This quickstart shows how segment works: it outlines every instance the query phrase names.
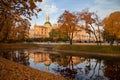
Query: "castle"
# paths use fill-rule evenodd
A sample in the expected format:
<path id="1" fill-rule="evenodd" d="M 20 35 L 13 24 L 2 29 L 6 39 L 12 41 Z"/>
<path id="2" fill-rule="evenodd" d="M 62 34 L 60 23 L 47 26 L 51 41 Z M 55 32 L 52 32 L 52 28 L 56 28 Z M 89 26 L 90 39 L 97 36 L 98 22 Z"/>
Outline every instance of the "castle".
<path id="1" fill-rule="evenodd" d="M 57 24 L 53 24 L 53 26 L 50 22 L 50 18 L 49 15 L 46 15 L 46 23 L 45 21 L 44 25 L 41 26 L 36 24 L 34 25 L 34 29 L 30 29 L 29 32 L 29 38 L 34 38 L 32 39 L 37 38 L 48 38 L 51 36 L 49 34 L 52 29 L 54 29 L 59 28 Z M 74 35 L 73 40 L 76 41 L 87 42 L 91 41 L 94 42 L 95 41 L 95 37 L 94 37 L 93 33 L 89 34 L 87 33 L 84 27 L 77 27 L 77 31 L 75 31 L 73 37 Z"/>

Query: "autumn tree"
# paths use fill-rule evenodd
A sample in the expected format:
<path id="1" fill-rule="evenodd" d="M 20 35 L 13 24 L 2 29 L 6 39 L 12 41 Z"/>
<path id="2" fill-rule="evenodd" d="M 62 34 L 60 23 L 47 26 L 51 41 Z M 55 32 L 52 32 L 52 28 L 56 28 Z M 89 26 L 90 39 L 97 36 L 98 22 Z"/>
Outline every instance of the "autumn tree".
<path id="1" fill-rule="evenodd" d="M 8 38 L 9 31 L 10 33 L 14 25 L 15 28 L 15 26 L 18 21 L 15 21 L 18 19 L 16 19 L 18 16 L 22 18 L 23 18 L 23 20 L 26 18 L 31 19 L 31 16 L 35 15 L 36 16 L 37 16 L 37 12 L 41 11 L 41 9 L 39 9 L 35 3 L 36 2 L 40 2 L 43 0 L 0 0 L 0 31 L 1 41 L 7 40 Z"/>
<path id="2" fill-rule="evenodd" d="M 116 12 L 111 13 L 108 17 L 104 19 L 103 24 L 104 22 L 104 28 L 106 31 L 107 33 L 108 31 L 108 36 L 111 37 L 111 46 L 115 40 L 116 40 L 116 41 L 120 39 L 120 11 L 116 11 Z"/>
<path id="3" fill-rule="evenodd" d="M 85 30 L 86 32 L 89 36 L 89 44 L 90 42 L 91 34 L 94 32 L 89 28 L 91 27 L 87 26 L 86 26 Z"/>
<path id="4" fill-rule="evenodd" d="M 74 37 L 74 32 L 76 31 L 76 27 L 78 23 L 78 19 L 76 15 L 72 13 L 71 13 L 68 11 L 64 11 L 64 13 L 60 16 L 58 20 L 58 24 L 59 24 L 61 29 L 63 30 L 61 31 L 65 31 L 67 35 L 68 39 L 69 40 L 71 45 L 72 45 L 73 35 Z"/>
<path id="5" fill-rule="evenodd" d="M 85 23 L 86 28 L 88 26 L 90 26 L 91 29 L 89 30 L 93 30 L 91 32 L 93 33 L 96 39 L 97 44 L 99 45 L 98 42 L 99 41 L 98 36 L 96 32 L 96 31 L 95 27 L 98 26 L 98 30 L 100 31 L 100 27 L 99 29 L 100 23 L 99 18 L 96 13 L 92 12 L 89 11 L 89 9 L 86 9 L 82 10 L 82 11 L 77 13 L 78 17 L 79 15 L 79 20 L 82 21 L 86 22 Z"/>
<path id="6" fill-rule="evenodd" d="M 66 41 L 68 40 L 67 32 L 62 30 L 60 27 L 59 34 L 59 40 Z"/>
<path id="7" fill-rule="evenodd" d="M 101 42 L 103 30 L 99 28 L 102 26 L 103 26 L 102 21 L 96 13 L 93 13 L 95 21 L 95 26 L 97 26 L 97 28 L 96 32 L 98 37 L 97 37 L 100 44 L 101 46 Z"/>
<path id="8" fill-rule="evenodd" d="M 12 31 L 11 29 L 8 35 L 8 40 L 24 40 L 28 39 L 29 34 L 29 30 L 30 26 L 29 28 L 30 24 L 29 21 L 26 19 L 22 19 L 20 16 L 16 22 L 15 28 L 14 26 L 10 28 L 12 28 Z"/>
<path id="9" fill-rule="evenodd" d="M 53 40 L 57 41 L 62 40 L 63 41 L 67 40 L 67 37 L 66 32 L 60 30 L 60 28 L 55 28 L 57 29 L 52 29 L 49 34 L 50 34 L 50 38 Z"/>
<path id="10" fill-rule="evenodd" d="M 59 37 L 59 29 L 52 29 L 49 34 L 51 39 L 53 40 L 57 40 Z"/>

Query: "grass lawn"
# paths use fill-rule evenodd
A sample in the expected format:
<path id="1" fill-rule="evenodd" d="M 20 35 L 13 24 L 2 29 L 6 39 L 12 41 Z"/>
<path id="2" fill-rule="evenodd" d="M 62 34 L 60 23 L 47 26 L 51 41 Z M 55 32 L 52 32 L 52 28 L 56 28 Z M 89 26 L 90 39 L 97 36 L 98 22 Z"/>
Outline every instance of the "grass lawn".
<path id="1" fill-rule="evenodd" d="M 105 46 L 104 44 L 104 46 L 90 45 L 59 45 L 55 48 L 61 50 L 66 50 L 79 51 L 92 52 L 106 53 L 112 53 L 119 54 L 120 52 L 120 46 Z"/>

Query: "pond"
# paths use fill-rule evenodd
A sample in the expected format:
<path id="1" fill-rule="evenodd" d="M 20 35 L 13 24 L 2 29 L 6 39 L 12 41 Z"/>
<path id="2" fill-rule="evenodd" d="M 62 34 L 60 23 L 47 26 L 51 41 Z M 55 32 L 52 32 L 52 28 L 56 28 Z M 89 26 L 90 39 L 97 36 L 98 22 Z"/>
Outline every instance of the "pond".
<path id="1" fill-rule="evenodd" d="M 120 78 L 120 59 L 116 59 L 102 58 L 89 57 L 77 55 L 78 56 L 66 54 L 64 53 L 60 53 L 52 51 L 41 49 L 37 49 L 35 50 L 22 50 L 2 51 L 0 52 L 0 56 L 1 56 L 12 61 L 19 62 L 17 63 L 23 64 L 27 66 L 29 66 L 37 69 L 40 70 L 53 73 L 53 74 L 63 76 L 67 79 L 68 78 L 70 78 L 74 80 L 119 80 Z M 77 54 L 76 52 L 75 54 Z"/>

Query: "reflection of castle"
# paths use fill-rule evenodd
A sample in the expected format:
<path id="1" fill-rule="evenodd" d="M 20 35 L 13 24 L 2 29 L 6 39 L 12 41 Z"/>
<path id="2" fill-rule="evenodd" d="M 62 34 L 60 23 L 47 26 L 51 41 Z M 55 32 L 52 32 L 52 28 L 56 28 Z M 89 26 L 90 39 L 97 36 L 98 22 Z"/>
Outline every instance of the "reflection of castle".
<path id="1" fill-rule="evenodd" d="M 89 63 L 89 59 L 80 57 L 70 56 L 66 56 L 54 54 L 50 54 L 38 52 L 30 52 L 29 55 L 29 57 L 33 59 L 34 63 L 35 64 L 44 63 L 44 65 L 46 69 L 46 71 L 50 71 L 49 70 L 51 63 L 54 64 L 58 64 L 60 66 L 68 67 L 72 67 L 77 65 L 81 63 L 88 64 Z"/>
<path id="2" fill-rule="evenodd" d="M 30 53 L 29 57 L 34 59 L 34 63 L 37 64 L 41 62 L 42 62 L 47 66 L 49 66 L 51 63 L 51 59 L 50 54 L 44 53 L 37 52 L 33 53 Z M 54 60 L 56 61 L 52 61 L 55 63 L 60 64 L 58 63 L 64 64 L 65 61 L 68 61 L 69 62 L 70 61 L 70 57 L 68 56 L 66 57 L 64 56 L 65 57 L 61 56 L 57 57 L 59 58 L 55 57 Z M 84 58 L 85 59 L 78 57 L 71 57 L 72 64 L 75 65 L 80 64 L 78 63 L 82 63 L 87 60 Z M 52 57 L 54 56 L 53 54 Z M 66 60 L 66 59 L 67 59 L 68 60 Z"/>
<path id="3" fill-rule="evenodd" d="M 45 62 L 50 60 L 49 55 L 49 54 L 37 52 L 35 53 L 30 53 L 29 57 L 34 59 L 34 63 L 36 64 L 41 62 Z M 48 62 L 48 64 L 49 64 L 49 63 Z M 46 65 L 47 65 L 47 64 L 46 63 Z"/>
<path id="4" fill-rule="evenodd" d="M 49 69 L 49 67 L 51 63 L 51 61 L 49 57 L 49 54 L 37 52 L 35 53 L 30 53 L 29 57 L 34 59 L 34 63 L 37 64 L 41 62 L 43 62 L 46 67 L 46 71 L 50 70 Z"/>

